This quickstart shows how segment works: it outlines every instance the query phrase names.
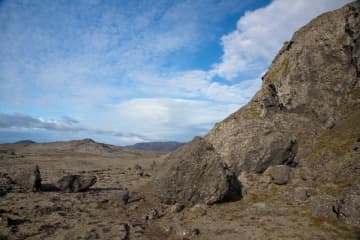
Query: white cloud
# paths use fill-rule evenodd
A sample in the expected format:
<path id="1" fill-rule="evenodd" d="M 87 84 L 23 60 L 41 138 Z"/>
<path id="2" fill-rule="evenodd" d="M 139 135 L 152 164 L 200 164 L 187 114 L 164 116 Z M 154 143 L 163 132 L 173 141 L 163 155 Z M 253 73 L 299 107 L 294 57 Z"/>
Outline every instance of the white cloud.
<path id="1" fill-rule="evenodd" d="M 139 98 L 126 101 L 116 106 L 112 106 L 114 110 L 110 112 L 110 115 L 115 113 L 117 119 L 122 119 L 123 127 L 131 131 L 135 130 L 150 139 L 155 140 L 162 140 L 175 139 L 176 135 L 181 140 L 189 139 L 196 131 L 199 134 L 205 134 L 212 125 L 235 110 L 240 106 L 235 104 L 222 104 L 209 101 L 161 98 Z"/>
<path id="2" fill-rule="evenodd" d="M 224 52 L 220 63 L 214 65 L 213 72 L 219 76 L 229 80 L 235 78 L 242 72 L 258 70 L 262 71 L 266 68 L 281 46 L 283 42 L 290 39 L 294 31 L 321 13 L 340 7 L 350 0 L 297 0 L 293 1 L 285 0 L 275 0 L 270 4 L 263 8 L 248 12 L 237 21 L 237 29 L 227 35 L 223 36 L 221 40 Z"/>
<path id="3" fill-rule="evenodd" d="M 282 42 L 289 39 L 293 31 L 320 13 L 340 6 L 348 0 L 276 0 L 264 8 L 249 12 L 239 19 L 236 30 L 222 37 L 223 55 L 221 61 L 210 67 L 210 71 L 195 68 L 184 71 L 176 66 L 165 67 L 168 60 L 178 51 L 190 52 L 194 54 L 201 44 L 216 35 L 218 21 L 230 13 L 238 13 L 242 4 L 249 4 L 251 0 L 243 1 L 188 0 L 170 3 L 163 1 L 138 1 L 122 2 L 121 6 L 105 5 L 100 4 L 93 6 L 84 1 L 82 5 L 74 4 L 70 6 L 52 1 L 46 3 L 38 2 L 23 2 L 14 0 L 4 2 L 0 9 L 0 29 L 4 30 L 0 36 L 0 54 L 3 58 L 0 62 L 0 101 L 3 109 L 12 109 L 15 105 L 33 112 L 52 112 L 46 116 L 66 115 L 73 116 L 88 127 L 75 125 L 82 129 L 75 133 L 81 136 L 86 131 L 116 143 L 136 141 L 144 138 L 152 140 L 188 140 L 195 134 L 204 134 L 215 122 L 219 121 L 248 101 L 260 87 L 259 73 L 263 72 L 281 46 Z M 34 124 L 41 120 L 51 127 L 55 124 L 43 119 L 36 119 Z M 225 83 L 219 77 L 234 80 Z M 70 124 L 72 120 L 64 119 L 64 124 Z M 123 134 L 123 130 L 139 134 Z M 238 76 L 245 72 L 247 76 Z"/>

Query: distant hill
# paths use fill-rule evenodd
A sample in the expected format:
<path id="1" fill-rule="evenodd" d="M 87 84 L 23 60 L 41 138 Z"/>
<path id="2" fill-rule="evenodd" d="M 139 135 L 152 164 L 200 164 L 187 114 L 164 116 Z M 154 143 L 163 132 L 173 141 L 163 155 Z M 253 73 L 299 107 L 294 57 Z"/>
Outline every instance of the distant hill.
<path id="1" fill-rule="evenodd" d="M 140 150 L 151 151 L 173 151 L 184 145 L 184 143 L 173 141 L 170 141 L 166 142 L 149 142 L 135 143 L 137 144 L 127 146 L 127 147 Z"/>
<path id="2" fill-rule="evenodd" d="M 30 140 L 23 140 L 15 142 L 15 144 L 33 144 L 37 142 Z"/>

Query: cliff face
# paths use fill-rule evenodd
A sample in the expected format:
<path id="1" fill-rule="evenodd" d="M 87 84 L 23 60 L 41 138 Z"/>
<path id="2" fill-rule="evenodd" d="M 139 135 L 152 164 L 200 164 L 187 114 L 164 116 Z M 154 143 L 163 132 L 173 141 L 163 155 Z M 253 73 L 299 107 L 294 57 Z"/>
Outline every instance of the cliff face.
<path id="1" fill-rule="evenodd" d="M 359 3 L 357 2 L 336 11 L 324 14 L 315 19 L 295 33 L 292 39 L 286 43 L 275 58 L 269 70 L 263 77 L 263 84 L 261 89 L 247 105 L 214 127 L 204 139 L 213 144 L 227 164 L 238 166 L 238 170 L 254 170 L 258 172 L 264 171 L 269 165 L 278 164 L 289 164 L 300 159 L 295 157 L 298 145 L 304 141 L 300 132 L 308 136 L 313 135 L 321 129 L 333 127 L 337 120 L 353 112 L 343 108 L 354 103 L 359 99 L 353 99 L 354 93 L 358 91 L 360 71 L 359 50 L 360 45 L 359 40 Z"/>
<path id="2" fill-rule="evenodd" d="M 262 87 L 248 104 L 219 123 L 201 140 L 196 139 L 169 155 L 162 169 L 159 173 L 158 187 L 160 198 L 165 202 L 171 203 L 180 202 L 187 204 L 202 202 L 211 203 L 225 200 L 227 192 L 234 193 L 234 184 L 242 188 L 242 195 L 251 193 L 259 194 L 267 188 L 261 186 L 273 165 L 284 165 L 288 170 L 290 178 L 288 185 L 293 185 L 290 189 L 309 188 L 306 199 L 314 192 L 309 204 L 322 215 L 333 211 L 322 209 L 322 196 L 330 196 L 334 203 L 329 208 L 341 209 L 340 199 L 347 199 L 345 192 L 352 192 L 352 210 L 359 205 L 360 199 L 350 188 L 357 189 L 360 176 L 360 159 L 359 155 L 360 129 L 360 2 L 356 1 L 338 10 L 321 15 L 296 32 L 290 41 L 286 42 L 273 61 L 268 71 L 263 77 Z M 204 143 L 211 151 L 212 157 L 207 155 L 208 162 L 202 155 Z M 339 210 L 336 217 L 341 218 L 343 213 Z M 192 154 L 186 154 L 186 149 L 191 149 Z M 208 181 L 216 176 L 216 181 Z"/>

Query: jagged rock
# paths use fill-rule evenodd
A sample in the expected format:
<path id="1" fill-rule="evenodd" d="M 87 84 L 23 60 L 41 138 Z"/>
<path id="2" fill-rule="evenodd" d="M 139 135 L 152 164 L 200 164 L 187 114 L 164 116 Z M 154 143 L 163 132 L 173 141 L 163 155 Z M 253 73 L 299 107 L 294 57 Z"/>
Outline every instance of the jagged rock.
<path id="1" fill-rule="evenodd" d="M 291 168 L 285 165 L 280 165 L 276 166 L 272 166 L 268 168 L 264 173 L 270 176 L 271 176 L 272 180 L 275 184 L 282 185 L 287 184 L 289 180 L 291 169 Z"/>
<path id="2" fill-rule="evenodd" d="M 0 173 L 0 196 L 4 196 L 5 195 L 10 191 L 12 190 L 14 182 L 9 176 L 8 174 L 4 173 Z"/>
<path id="3" fill-rule="evenodd" d="M 338 206 L 338 199 L 332 195 L 324 194 L 322 195 L 315 196 L 311 198 L 311 205 L 312 213 L 316 216 L 324 218 L 331 218 L 335 219 L 336 218 L 338 214 L 337 212 L 339 207 Z"/>
<path id="4" fill-rule="evenodd" d="M 345 190 L 343 194 L 339 197 L 338 216 L 339 218 L 345 221 L 345 222 L 354 226 L 360 226 L 360 181 L 357 181 L 349 188 Z"/>
<path id="5" fill-rule="evenodd" d="M 311 195 L 310 191 L 309 190 L 309 189 L 301 187 L 297 188 L 296 188 L 293 194 L 294 200 L 298 202 L 303 202 L 307 200 Z"/>
<path id="6" fill-rule="evenodd" d="M 142 218 L 145 220 L 154 220 L 159 218 L 162 217 L 163 214 L 161 213 L 160 212 L 158 209 L 154 208 L 150 210 L 151 211 Z"/>
<path id="7" fill-rule="evenodd" d="M 56 187 L 60 190 L 64 192 L 79 192 L 88 190 L 89 188 L 95 184 L 97 180 L 96 176 L 90 176 L 72 175 L 68 175 L 70 176 L 65 176 L 58 180 L 56 184 Z"/>
<path id="8" fill-rule="evenodd" d="M 137 163 L 134 167 L 135 174 L 142 177 L 143 175 L 144 177 L 144 169 L 138 164 Z"/>
<path id="9" fill-rule="evenodd" d="M 34 168 L 30 167 L 16 172 L 13 180 L 17 186 L 21 191 L 29 192 L 33 192 L 40 191 L 41 189 L 41 183 L 42 179 L 41 178 L 41 174 L 38 166 L 36 165 Z"/>
<path id="10" fill-rule="evenodd" d="M 170 161 L 165 164 L 164 169 L 166 169 L 158 182 L 158 190 L 161 201 L 168 204 L 173 204 L 178 203 L 186 205 L 192 205 L 200 202 L 210 204 L 223 200 L 230 194 L 231 194 L 234 186 L 238 187 L 235 183 L 237 180 L 227 167 L 225 163 L 223 163 L 211 144 L 202 138 L 196 137 L 191 143 L 186 145 L 171 153 L 169 157 Z"/>
<path id="11" fill-rule="evenodd" d="M 184 208 L 185 206 L 182 204 L 177 203 L 175 204 L 172 206 L 171 205 L 170 212 L 175 213 L 181 212 Z"/>
<path id="12" fill-rule="evenodd" d="M 123 224 L 121 224 L 120 227 L 119 232 L 119 236 L 121 240 L 128 240 L 129 238 L 130 227 L 129 224 L 125 223 Z"/>

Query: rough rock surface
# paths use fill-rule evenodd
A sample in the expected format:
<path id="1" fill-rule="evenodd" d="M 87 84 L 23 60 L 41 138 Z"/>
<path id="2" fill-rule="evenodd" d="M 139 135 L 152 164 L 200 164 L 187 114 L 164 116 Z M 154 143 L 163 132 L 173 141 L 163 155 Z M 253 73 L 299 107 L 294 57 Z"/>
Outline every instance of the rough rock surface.
<path id="1" fill-rule="evenodd" d="M 0 196 L 2 196 L 9 192 L 13 187 L 14 182 L 13 181 L 8 175 L 9 174 L 4 173 L 0 173 Z"/>
<path id="2" fill-rule="evenodd" d="M 339 204 L 337 212 L 339 218 L 343 219 L 346 223 L 356 226 L 360 226 L 360 181 L 355 182 L 350 188 L 345 190 L 341 197 L 339 199 Z"/>
<path id="3" fill-rule="evenodd" d="M 37 166 L 33 166 L 23 169 L 20 170 L 15 172 L 13 179 L 18 188 L 22 191 L 27 192 L 31 192 L 40 191 L 41 189 L 41 174 L 38 166 L 36 165 Z"/>
<path id="4" fill-rule="evenodd" d="M 172 153 L 169 157 L 172 161 L 163 166 L 166 170 L 164 175 L 159 182 L 159 195 L 161 200 L 166 203 L 171 204 L 179 203 L 181 204 L 192 205 L 199 202 L 203 202 L 208 204 L 212 204 L 222 200 L 232 193 L 232 182 L 236 180 L 231 172 L 227 167 L 225 163 L 223 163 L 211 144 L 202 138 L 196 137 L 191 143 L 184 146 Z M 178 164 L 172 165 L 173 161 Z"/>
<path id="5" fill-rule="evenodd" d="M 85 191 L 95 184 L 97 180 L 96 176 L 90 176 L 72 175 L 68 175 L 70 176 L 65 176 L 58 180 L 56 184 L 56 187 L 60 190 L 66 192 L 78 192 Z"/>
<path id="6" fill-rule="evenodd" d="M 159 192 L 162 199 L 169 203 L 179 202 L 184 203 L 209 202 L 213 203 L 222 199 L 231 185 L 227 180 L 225 169 L 231 169 L 240 178 L 242 172 L 260 174 L 273 165 L 286 165 L 295 168 L 295 176 L 299 177 L 301 173 L 296 169 L 300 167 L 308 169 L 308 173 L 303 175 L 293 183 L 313 188 L 321 195 L 337 198 L 345 186 L 344 182 L 351 185 L 354 179 L 350 181 L 350 177 L 359 178 L 359 152 L 354 144 L 359 136 L 360 108 L 360 2 L 356 1 L 338 10 L 326 13 L 316 18 L 296 32 L 290 41 L 286 42 L 273 61 L 268 71 L 262 78 L 262 87 L 249 103 L 216 125 L 201 141 L 193 140 L 167 158 L 167 168 L 159 173 Z M 351 206 L 353 200 L 347 200 Z M 205 146 L 211 146 L 208 150 Z M 319 211 L 324 208 L 318 207 Z M 340 166 L 342 171 L 338 171 Z"/>
<path id="7" fill-rule="evenodd" d="M 272 180 L 275 184 L 282 185 L 287 184 L 289 180 L 291 170 L 290 167 L 289 167 L 285 165 L 280 165 L 276 166 L 272 166 L 267 169 L 265 173 L 271 176 Z"/>

